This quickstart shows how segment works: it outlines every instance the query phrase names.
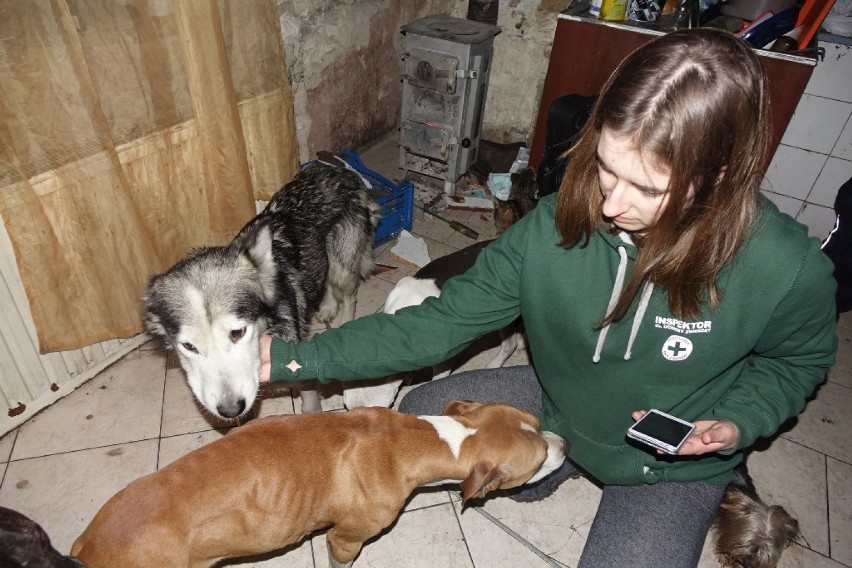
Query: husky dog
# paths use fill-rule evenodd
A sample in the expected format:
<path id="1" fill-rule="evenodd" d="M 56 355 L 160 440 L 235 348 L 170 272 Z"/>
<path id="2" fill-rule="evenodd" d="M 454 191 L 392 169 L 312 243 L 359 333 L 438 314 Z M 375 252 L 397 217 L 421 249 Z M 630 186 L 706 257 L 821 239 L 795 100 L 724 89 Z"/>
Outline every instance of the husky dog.
<path id="1" fill-rule="evenodd" d="M 265 331 L 289 341 L 304 340 L 311 317 L 328 324 L 341 312 L 342 323 L 354 318 L 356 295 L 360 283 L 369 277 L 373 269 L 372 244 L 380 213 L 357 172 L 317 162 L 307 167 L 273 196 L 266 208 L 248 223 L 227 246 L 196 249 L 165 273 L 152 277 L 144 302 L 147 332 L 162 339 L 166 348 L 175 350 L 195 396 L 208 411 L 222 418 L 238 418 L 252 408 L 259 386 L 259 338 Z M 321 411 L 316 390 L 301 390 L 303 412 Z"/>

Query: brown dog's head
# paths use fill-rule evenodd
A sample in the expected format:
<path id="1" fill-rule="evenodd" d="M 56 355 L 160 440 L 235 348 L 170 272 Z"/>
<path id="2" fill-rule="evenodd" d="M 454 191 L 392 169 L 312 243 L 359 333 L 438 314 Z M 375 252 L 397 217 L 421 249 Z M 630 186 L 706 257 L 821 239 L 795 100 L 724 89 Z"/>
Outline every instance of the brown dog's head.
<path id="1" fill-rule="evenodd" d="M 448 403 L 442 414 L 452 417 L 466 427 L 476 431 L 462 442 L 462 450 L 475 458 L 475 462 L 468 477 L 461 484 L 464 504 L 472 498 L 479 498 L 496 489 L 507 489 L 538 481 L 559 467 L 565 459 L 565 441 L 558 435 L 540 430 L 539 420 L 531 414 L 506 404 L 484 404 L 458 400 Z"/>

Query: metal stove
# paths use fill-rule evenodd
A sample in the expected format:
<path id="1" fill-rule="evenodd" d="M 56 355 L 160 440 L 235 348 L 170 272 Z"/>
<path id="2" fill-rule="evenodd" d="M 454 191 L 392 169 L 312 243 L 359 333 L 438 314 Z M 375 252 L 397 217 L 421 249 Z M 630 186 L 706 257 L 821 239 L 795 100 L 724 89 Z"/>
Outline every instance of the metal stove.
<path id="1" fill-rule="evenodd" d="M 445 180 L 445 193 L 453 193 L 455 183 L 475 161 L 479 144 L 483 112 L 486 96 L 494 36 L 501 32 L 500 27 L 475 21 L 438 15 L 426 17 L 401 27 L 405 40 L 403 59 L 403 90 L 399 150 L 400 168 Z"/>

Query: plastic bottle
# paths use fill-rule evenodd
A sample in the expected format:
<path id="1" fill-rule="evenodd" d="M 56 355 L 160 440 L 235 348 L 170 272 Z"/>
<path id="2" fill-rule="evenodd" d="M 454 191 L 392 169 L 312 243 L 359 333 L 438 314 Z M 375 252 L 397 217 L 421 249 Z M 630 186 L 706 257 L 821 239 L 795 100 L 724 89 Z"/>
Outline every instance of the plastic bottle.
<path id="1" fill-rule="evenodd" d="M 602 20 L 613 21 L 624 21 L 626 14 L 626 2 L 615 0 L 593 0 L 589 12 L 591 16 L 596 17 Z"/>

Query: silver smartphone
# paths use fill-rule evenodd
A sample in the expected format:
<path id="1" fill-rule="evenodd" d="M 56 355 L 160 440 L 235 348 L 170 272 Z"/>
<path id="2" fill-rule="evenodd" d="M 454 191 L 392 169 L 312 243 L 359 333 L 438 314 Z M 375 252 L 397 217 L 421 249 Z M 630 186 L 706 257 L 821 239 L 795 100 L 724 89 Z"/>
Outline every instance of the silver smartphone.
<path id="1" fill-rule="evenodd" d="M 627 432 L 628 437 L 634 439 L 670 454 L 677 454 L 682 445 L 695 429 L 695 425 L 686 421 L 653 408 L 647 412 L 644 416 L 630 427 Z"/>

